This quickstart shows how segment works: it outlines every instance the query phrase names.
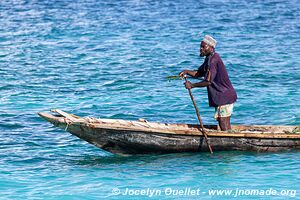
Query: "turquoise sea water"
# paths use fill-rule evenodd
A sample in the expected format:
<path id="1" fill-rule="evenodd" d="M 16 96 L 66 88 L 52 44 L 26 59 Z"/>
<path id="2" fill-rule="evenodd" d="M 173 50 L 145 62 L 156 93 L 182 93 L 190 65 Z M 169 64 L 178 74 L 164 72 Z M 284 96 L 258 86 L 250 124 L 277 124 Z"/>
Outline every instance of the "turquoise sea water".
<path id="1" fill-rule="evenodd" d="M 0 182 L 0 199 L 212 199 L 232 199 L 236 191 L 243 190 L 237 198 L 242 199 L 300 199 L 300 153 L 296 151 L 277 153 L 218 152 L 213 155 L 205 153 L 132 156 L 128 157 L 114 156 L 76 138 L 68 133 L 53 127 L 38 117 L 37 112 L 57 108 L 82 116 L 136 120 L 141 117 L 151 121 L 175 123 L 197 123 L 193 106 L 182 81 L 167 81 L 166 77 L 177 74 L 183 69 L 196 69 L 203 61 L 198 55 L 200 39 L 206 34 L 212 34 L 218 41 L 217 51 L 223 59 L 239 97 L 232 119 L 233 124 L 251 124 L 300 125 L 300 67 L 300 10 L 299 1 L 257 1 L 218 0 L 210 1 L 154 1 L 130 0 L 126 1 L 66 0 L 57 1 L 21 0 L 5 0 L 0 2 Z M 195 89 L 193 92 L 205 124 L 214 124 L 213 109 L 208 107 L 206 89 Z M 233 190 L 232 194 L 214 195 L 210 193 L 212 189 Z M 249 190 L 261 190 L 265 195 L 252 195 Z M 276 191 L 277 195 L 270 195 L 271 191 Z M 155 195 L 150 195 L 150 190 L 155 191 Z"/>

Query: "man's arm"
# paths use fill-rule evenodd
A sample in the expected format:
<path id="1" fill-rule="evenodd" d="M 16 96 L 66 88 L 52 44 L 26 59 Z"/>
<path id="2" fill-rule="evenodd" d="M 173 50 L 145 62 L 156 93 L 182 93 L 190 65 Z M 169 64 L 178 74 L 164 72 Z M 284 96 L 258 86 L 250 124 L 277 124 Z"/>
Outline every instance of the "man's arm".
<path id="1" fill-rule="evenodd" d="M 179 73 L 179 76 L 183 78 L 185 75 L 188 75 L 194 78 L 198 78 L 195 76 L 197 75 L 197 71 L 189 70 L 183 70 L 183 71 Z"/>
<path id="2" fill-rule="evenodd" d="M 191 89 L 197 87 L 206 87 L 212 84 L 211 83 L 211 82 L 205 80 L 197 83 L 193 83 L 193 85 L 191 82 L 187 81 L 185 84 L 186 89 Z"/>
<path id="3" fill-rule="evenodd" d="M 192 84 L 191 82 L 187 81 L 185 84 L 186 89 L 191 89 L 197 87 L 206 87 L 210 86 L 216 75 L 216 64 L 215 62 L 211 62 L 210 68 L 209 69 L 206 73 L 203 81 Z M 197 77 L 197 74 L 196 75 Z"/>
<path id="4" fill-rule="evenodd" d="M 206 87 L 212 84 L 211 83 L 211 82 L 205 80 L 197 83 L 195 83 L 191 84 L 192 89 L 193 88 L 198 87 Z"/>

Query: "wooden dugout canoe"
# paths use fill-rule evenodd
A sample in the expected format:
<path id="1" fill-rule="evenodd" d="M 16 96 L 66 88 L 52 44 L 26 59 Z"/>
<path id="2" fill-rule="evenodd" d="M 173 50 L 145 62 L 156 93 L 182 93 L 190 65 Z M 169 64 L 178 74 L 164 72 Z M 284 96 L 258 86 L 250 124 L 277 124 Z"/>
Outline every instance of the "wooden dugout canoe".
<path id="1" fill-rule="evenodd" d="M 173 124 L 155 123 L 144 121 L 133 121 L 108 119 L 83 118 L 58 110 L 51 110 L 55 113 L 54 115 L 42 112 L 38 113 L 42 118 L 56 126 L 63 129 L 80 138 L 106 151 L 117 154 L 135 154 L 158 153 L 194 152 L 205 151 L 209 151 L 199 125 L 181 124 Z M 251 151 L 263 152 L 272 151 L 279 151 L 296 149 L 300 149 L 300 126 L 255 126 L 233 125 L 231 131 L 219 131 L 216 125 L 204 126 L 208 137 L 209 142 L 214 151 L 226 151 L 230 150 Z"/>

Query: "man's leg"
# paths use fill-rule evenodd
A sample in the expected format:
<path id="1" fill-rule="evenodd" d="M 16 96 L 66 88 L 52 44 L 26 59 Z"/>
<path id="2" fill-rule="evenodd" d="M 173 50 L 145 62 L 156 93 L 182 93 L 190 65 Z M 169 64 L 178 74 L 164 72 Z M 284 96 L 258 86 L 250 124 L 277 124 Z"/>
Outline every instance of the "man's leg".
<path id="1" fill-rule="evenodd" d="M 219 125 L 222 131 L 224 131 L 231 130 L 230 117 L 230 116 L 228 117 L 219 117 L 218 120 Z"/>

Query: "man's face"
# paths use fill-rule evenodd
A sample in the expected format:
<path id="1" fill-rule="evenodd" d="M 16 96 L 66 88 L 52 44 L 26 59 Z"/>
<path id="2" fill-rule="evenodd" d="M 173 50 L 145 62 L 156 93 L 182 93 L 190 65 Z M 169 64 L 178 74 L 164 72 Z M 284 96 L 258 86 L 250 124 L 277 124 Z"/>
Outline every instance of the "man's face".
<path id="1" fill-rule="evenodd" d="M 211 52 L 211 47 L 204 42 L 202 41 L 200 45 L 200 57 L 203 57 L 209 55 Z"/>

